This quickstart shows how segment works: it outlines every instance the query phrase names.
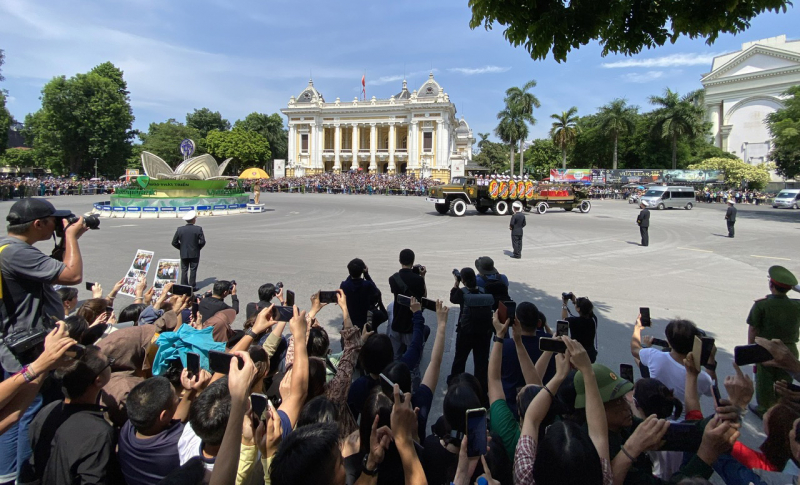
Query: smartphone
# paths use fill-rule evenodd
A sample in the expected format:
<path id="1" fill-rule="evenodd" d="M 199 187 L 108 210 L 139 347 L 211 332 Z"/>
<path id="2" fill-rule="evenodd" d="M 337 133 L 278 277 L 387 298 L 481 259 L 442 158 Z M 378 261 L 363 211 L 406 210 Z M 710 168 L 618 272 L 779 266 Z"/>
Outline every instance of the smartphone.
<path id="1" fill-rule="evenodd" d="M 397 295 L 396 302 L 399 305 L 406 307 L 410 307 L 411 305 L 411 297 L 403 295 Z"/>
<path id="2" fill-rule="evenodd" d="M 421 305 L 423 309 L 425 309 L 430 310 L 435 312 L 436 310 L 436 301 L 423 297 L 421 300 Z"/>
<path id="3" fill-rule="evenodd" d="M 800 386 L 797 385 L 792 383 L 788 383 L 787 386 L 788 389 L 794 392 L 800 392 Z"/>
<path id="4" fill-rule="evenodd" d="M 715 339 L 711 337 L 701 337 L 701 341 L 702 345 L 700 362 L 702 366 L 706 366 L 708 363 L 715 344 Z"/>
<path id="5" fill-rule="evenodd" d="M 394 390 L 394 384 L 391 380 L 381 372 L 380 377 L 381 381 L 380 384 L 382 391 L 389 396 L 393 396 Z M 402 402 L 404 398 L 402 392 L 402 388 L 400 396 Z"/>
<path id="6" fill-rule="evenodd" d="M 193 289 L 191 286 L 174 284 L 172 287 L 171 292 L 174 295 L 192 295 Z"/>
<path id="7" fill-rule="evenodd" d="M 499 300 L 498 305 L 497 311 L 498 317 L 498 319 L 501 324 L 505 324 L 508 318 L 508 314 L 507 309 L 504 302 Z"/>
<path id="8" fill-rule="evenodd" d="M 72 344 L 67 350 L 64 355 L 70 358 L 75 360 L 80 359 L 84 355 L 85 351 L 85 346 L 80 344 Z"/>
<path id="9" fill-rule="evenodd" d="M 652 322 L 651 321 L 650 311 L 649 307 L 640 307 L 641 322 L 643 327 L 650 327 Z"/>
<path id="10" fill-rule="evenodd" d="M 721 396 L 720 391 L 718 385 L 716 381 L 715 380 L 712 387 L 712 391 L 714 396 L 716 406 L 720 406 Z"/>
<path id="11" fill-rule="evenodd" d="M 285 306 L 292 307 L 295 305 L 295 294 L 294 292 L 290 290 L 286 290 Z"/>
<path id="12" fill-rule="evenodd" d="M 228 374 L 230 369 L 230 363 L 233 358 L 235 358 L 239 361 L 238 365 L 240 369 L 244 367 L 244 360 L 234 354 L 211 350 L 208 356 L 210 370 L 215 373 Z"/>
<path id="13" fill-rule="evenodd" d="M 189 372 L 192 376 L 197 376 L 200 372 L 200 358 L 199 354 L 191 352 L 187 352 L 186 357 L 187 363 L 186 367 Z"/>
<path id="14" fill-rule="evenodd" d="M 254 415 L 257 419 L 261 420 L 268 405 L 269 400 L 266 395 L 257 393 L 252 393 L 250 396 L 251 408 Z"/>
<path id="15" fill-rule="evenodd" d="M 320 303 L 326 303 L 324 304 L 333 303 L 338 303 L 338 298 L 337 291 L 319 291 L 319 299 Z"/>
<path id="16" fill-rule="evenodd" d="M 665 340 L 656 338 L 653 338 L 652 343 L 653 346 L 657 346 L 669 349 L 670 347 L 669 343 Z"/>
<path id="17" fill-rule="evenodd" d="M 192 303 L 191 308 L 191 313 L 194 321 L 197 321 L 197 316 L 199 309 L 199 305 L 196 301 Z"/>
<path id="18" fill-rule="evenodd" d="M 92 291 L 93 287 L 96 283 L 94 282 L 85 282 L 86 290 L 91 291 Z"/>
<path id="19" fill-rule="evenodd" d="M 294 311 L 293 307 L 289 306 L 273 306 L 273 319 L 277 321 L 289 322 L 294 315 Z"/>
<path id="20" fill-rule="evenodd" d="M 635 383 L 634 377 L 633 366 L 630 364 L 620 364 L 620 372 L 619 370 L 620 377 L 632 383 Z"/>
<path id="21" fill-rule="evenodd" d="M 367 311 L 365 326 L 366 324 L 368 327 L 368 331 L 372 331 L 373 313 L 372 311 Z"/>
<path id="22" fill-rule="evenodd" d="M 765 348 L 757 344 L 738 346 L 734 347 L 734 359 L 736 364 L 741 367 L 745 365 L 754 364 L 765 362 L 773 359 L 772 354 Z"/>
<path id="23" fill-rule="evenodd" d="M 697 435 L 697 426 L 693 423 L 670 423 L 670 424 L 663 439 L 668 442 L 676 443 L 676 444 L 689 442 L 691 438 Z"/>
<path id="24" fill-rule="evenodd" d="M 477 408 L 475 409 L 470 409 L 466 411 L 467 447 L 467 451 L 468 457 L 475 457 L 485 455 L 487 451 L 488 438 L 487 433 L 487 414 L 485 408 Z"/>
<path id="25" fill-rule="evenodd" d="M 557 328 L 556 335 L 557 337 L 562 336 L 569 336 L 569 322 L 568 322 L 564 320 L 558 320 L 557 323 Z"/>
<path id="26" fill-rule="evenodd" d="M 514 301 L 505 301 L 503 303 L 506 309 L 506 320 L 502 320 L 503 324 L 508 319 L 512 319 L 512 324 L 516 313 L 516 302 Z"/>
<path id="27" fill-rule="evenodd" d="M 560 339 L 550 338 L 539 338 L 539 349 L 544 352 L 545 351 L 560 353 L 565 353 L 567 349 L 566 347 L 566 343 Z"/>

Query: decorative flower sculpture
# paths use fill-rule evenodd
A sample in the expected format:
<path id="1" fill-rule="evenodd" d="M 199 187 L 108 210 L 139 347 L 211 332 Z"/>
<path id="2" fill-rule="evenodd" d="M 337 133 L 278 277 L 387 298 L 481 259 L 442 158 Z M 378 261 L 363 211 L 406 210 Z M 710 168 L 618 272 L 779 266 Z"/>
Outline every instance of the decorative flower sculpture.
<path id="1" fill-rule="evenodd" d="M 221 175 L 232 158 L 227 159 L 218 165 L 214 157 L 209 154 L 205 154 L 191 158 L 183 162 L 173 171 L 167 163 L 159 157 L 149 152 L 144 151 L 141 155 L 143 168 L 146 175 L 152 179 L 159 180 L 193 180 L 236 179 L 237 177 L 225 176 Z"/>

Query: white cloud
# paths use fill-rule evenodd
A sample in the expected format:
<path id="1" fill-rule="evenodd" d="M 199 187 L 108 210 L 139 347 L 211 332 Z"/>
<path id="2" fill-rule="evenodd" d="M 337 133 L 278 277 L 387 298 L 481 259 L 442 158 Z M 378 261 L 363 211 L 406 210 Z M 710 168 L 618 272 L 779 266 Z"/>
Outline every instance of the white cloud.
<path id="1" fill-rule="evenodd" d="M 663 77 L 664 73 L 663 71 L 649 71 L 642 73 L 630 73 L 626 74 L 621 77 L 624 82 L 635 83 L 646 83 Z"/>
<path id="2" fill-rule="evenodd" d="M 605 68 L 634 68 L 638 67 L 651 68 L 655 67 L 657 68 L 683 66 L 710 65 L 714 59 L 718 54 L 713 53 L 709 54 L 692 53 L 674 54 L 665 56 L 646 59 L 628 59 L 601 64 Z"/>
<path id="3" fill-rule="evenodd" d="M 447 71 L 459 73 L 465 75 L 474 75 L 494 73 L 503 73 L 509 71 L 512 67 L 505 67 L 495 66 L 489 65 L 491 66 L 480 67 L 482 68 L 451 68 Z"/>

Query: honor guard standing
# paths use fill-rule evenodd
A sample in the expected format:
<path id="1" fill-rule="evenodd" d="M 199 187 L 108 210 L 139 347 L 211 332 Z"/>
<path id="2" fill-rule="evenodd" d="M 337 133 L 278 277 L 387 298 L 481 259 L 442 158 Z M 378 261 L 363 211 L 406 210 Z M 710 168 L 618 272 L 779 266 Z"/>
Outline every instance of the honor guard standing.
<path id="1" fill-rule="evenodd" d="M 180 251 L 181 277 L 181 285 L 188 285 L 193 287 L 194 291 L 197 291 L 196 280 L 196 273 L 200 257 L 200 252 L 206 243 L 203 231 L 201 227 L 196 225 L 197 213 L 194 211 L 189 211 L 182 219 L 187 223 L 183 226 L 178 228 L 173 238 L 172 246 Z"/>
<path id="2" fill-rule="evenodd" d="M 649 236 L 648 232 L 649 228 L 650 212 L 648 208 L 648 203 L 643 200 L 640 204 L 641 210 L 637 218 L 637 223 L 640 227 L 641 241 L 641 246 L 647 247 L 649 244 Z"/>
<path id="3" fill-rule="evenodd" d="M 781 266 L 773 266 L 768 269 L 770 294 L 764 298 L 756 300 L 750 311 L 747 320 L 749 326 L 748 339 L 749 345 L 755 343 L 755 337 L 761 337 L 767 339 L 780 339 L 797 359 L 798 355 L 797 343 L 800 336 L 800 300 L 790 299 L 787 294 L 798 282 L 797 278 L 788 270 Z M 783 369 L 756 364 L 756 397 L 757 407 L 751 409 L 760 416 L 778 401 L 774 388 L 775 382 L 781 380 L 791 383 L 793 378 Z"/>
<path id="4" fill-rule="evenodd" d="M 519 205 L 514 205 L 513 208 L 514 213 L 511 218 L 509 229 L 511 230 L 512 245 L 513 253 L 512 258 L 521 259 L 522 242 L 523 234 L 523 229 L 526 225 L 526 217 L 521 213 L 522 207 Z"/>
<path id="5" fill-rule="evenodd" d="M 734 238 L 734 226 L 736 221 L 736 217 L 737 211 L 733 198 L 729 198 L 727 202 L 728 206 L 725 217 L 727 223 L 728 235 L 729 238 Z"/>

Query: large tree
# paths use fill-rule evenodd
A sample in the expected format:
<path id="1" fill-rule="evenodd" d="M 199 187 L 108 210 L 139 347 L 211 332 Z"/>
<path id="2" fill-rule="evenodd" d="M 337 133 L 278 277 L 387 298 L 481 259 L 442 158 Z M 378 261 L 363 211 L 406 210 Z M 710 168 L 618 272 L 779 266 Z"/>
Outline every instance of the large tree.
<path id="1" fill-rule="evenodd" d="M 540 179 L 549 176 L 550 170 L 558 167 L 561 161 L 562 155 L 559 149 L 551 139 L 535 139 L 525 151 L 525 155 L 526 165 L 535 178 Z"/>
<path id="2" fill-rule="evenodd" d="M 4 89 L 0 89 L 0 154 L 2 154 L 7 147 L 8 139 L 8 132 L 9 128 L 13 122 L 13 119 L 6 107 L 6 92 Z M 2 74 L 2 67 L 5 61 L 5 56 L 4 51 L 0 48 L 0 81 L 4 81 L 4 78 Z"/>
<path id="3" fill-rule="evenodd" d="M 678 139 L 685 136 L 690 137 L 695 137 L 705 132 L 708 128 L 703 119 L 704 115 L 704 110 L 702 106 L 703 91 L 699 90 L 688 93 L 681 98 L 678 93 L 667 88 L 662 96 L 653 96 L 649 98 L 650 103 L 658 107 L 653 113 L 655 121 L 652 129 L 654 134 L 671 141 L 672 151 L 672 169 L 677 169 L 677 153 Z"/>
<path id="4" fill-rule="evenodd" d="M 17 148 L 7 148 L 0 156 L 0 166 L 8 166 L 22 168 L 36 167 L 40 166 L 40 160 L 37 156 L 34 150 L 24 147 Z"/>
<path id="5" fill-rule="evenodd" d="M 67 172 L 82 175 L 93 174 L 96 160 L 99 174 L 113 177 L 122 173 L 130 153 L 131 141 L 135 134 L 132 129 L 133 115 L 122 72 L 110 63 L 103 63 L 85 74 L 78 74 L 69 79 L 64 76 L 53 78 L 42 90 L 42 107 L 38 112 L 26 117 L 28 139 L 52 171 L 59 173 Z"/>
<path id="6" fill-rule="evenodd" d="M 689 165 L 687 168 L 694 170 L 719 170 L 724 172 L 725 178 L 725 182 L 730 185 L 741 186 L 745 185 L 749 188 L 757 190 L 761 190 L 766 186 L 770 179 L 770 169 L 775 168 L 770 164 L 751 165 L 736 157 L 733 158 L 710 158 L 696 164 Z"/>
<path id="7" fill-rule="evenodd" d="M 618 167 L 618 143 L 620 135 L 631 135 L 635 130 L 638 111 L 638 106 L 628 106 L 625 99 L 618 98 L 599 109 L 598 118 L 600 129 L 611 137 L 613 141 L 613 152 L 612 169 L 616 170 Z"/>
<path id="8" fill-rule="evenodd" d="M 473 162 L 489 168 L 491 173 L 504 170 L 508 163 L 508 155 L 504 146 L 500 143 L 493 142 L 487 139 L 483 139 L 479 143 L 480 152 L 473 156 Z M 488 139 L 488 134 L 478 134 L 481 135 L 487 135 Z"/>
<path id="9" fill-rule="evenodd" d="M 271 153 L 269 143 L 265 137 L 254 131 L 245 130 L 241 128 L 235 128 L 229 131 L 211 131 L 206 138 L 206 142 L 209 153 L 219 159 L 233 158 L 234 172 L 238 172 L 235 168 L 239 164 L 262 167 L 271 159 Z"/>
<path id="10" fill-rule="evenodd" d="M 284 126 L 284 122 L 283 118 L 280 114 L 276 113 L 269 115 L 253 112 L 242 120 L 237 120 L 234 125 L 234 128 L 240 128 L 251 131 L 255 131 L 265 137 L 269 143 L 273 159 L 287 159 L 288 155 L 288 131 Z"/>
<path id="11" fill-rule="evenodd" d="M 557 114 L 552 114 L 551 117 L 554 121 L 551 126 L 549 134 L 556 146 L 558 146 L 562 153 L 562 168 L 566 169 L 567 151 L 575 142 L 580 129 L 578 125 L 577 107 L 572 106 L 568 111 Z"/>
<path id="12" fill-rule="evenodd" d="M 530 80 L 521 87 L 511 87 L 506 92 L 506 105 L 516 112 L 521 123 L 519 130 L 519 141 L 520 145 L 519 152 L 521 157 L 520 166 L 520 177 L 523 173 L 524 163 L 524 151 L 523 144 L 528 135 L 528 131 L 527 124 L 536 125 L 536 120 L 533 116 L 533 108 L 540 108 L 540 103 L 537 97 L 529 91 L 537 85 L 536 80 Z"/>
<path id="13" fill-rule="evenodd" d="M 788 97 L 783 101 L 785 107 L 767 116 L 767 124 L 770 132 L 773 137 L 773 147 L 769 155 L 770 159 L 776 163 L 778 173 L 789 179 L 797 177 L 800 173 L 800 86 L 793 86 L 785 93 Z"/>
<path id="14" fill-rule="evenodd" d="M 180 143 L 185 139 L 192 139 L 196 145 L 196 149 L 195 156 L 206 153 L 205 144 L 205 139 L 202 137 L 197 129 L 189 127 L 173 119 L 170 119 L 165 122 L 159 123 L 150 123 L 147 133 L 141 133 L 139 136 L 142 141 L 142 150 L 150 152 L 160 157 L 174 168 L 183 161 L 183 156 L 180 151 Z"/>
<path id="15" fill-rule="evenodd" d="M 605 0 L 583 1 L 541 0 L 530 2 L 512 2 L 504 0 L 469 0 L 472 16 L 469 26 L 474 29 L 482 25 L 489 30 L 496 23 L 505 27 L 504 38 L 514 46 L 524 46 L 533 59 L 544 59 L 551 51 L 555 61 L 564 61 L 571 50 L 596 40 L 603 46 L 602 54 L 614 53 L 633 55 L 644 49 L 676 42 L 682 34 L 691 38 L 705 38 L 708 45 L 712 44 L 720 33 L 739 33 L 748 29 L 752 18 L 765 11 L 785 12 L 791 0 L 711 0 L 703 2 L 654 2 L 634 0 Z"/>
<path id="16" fill-rule="evenodd" d="M 495 133 L 501 141 L 509 146 L 510 150 L 509 162 L 511 174 L 514 174 L 515 148 L 517 141 L 521 139 L 521 125 L 523 125 L 514 111 L 509 108 L 504 108 L 497 116 L 499 121 L 498 125 L 495 129 Z"/>
<path id="17" fill-rule="evenodd" d="M 219 112 L 213 112 L 209 109 L 205 107 L 201 109 L 195 109 L 193 112 L 186 115 L 186 126 L 198 130 L 201 138 L 206 138 L 207 134 L 212 130 L 225 131 L 230 130 L 231 126 L 229 121 L 223 118 Z"/>

